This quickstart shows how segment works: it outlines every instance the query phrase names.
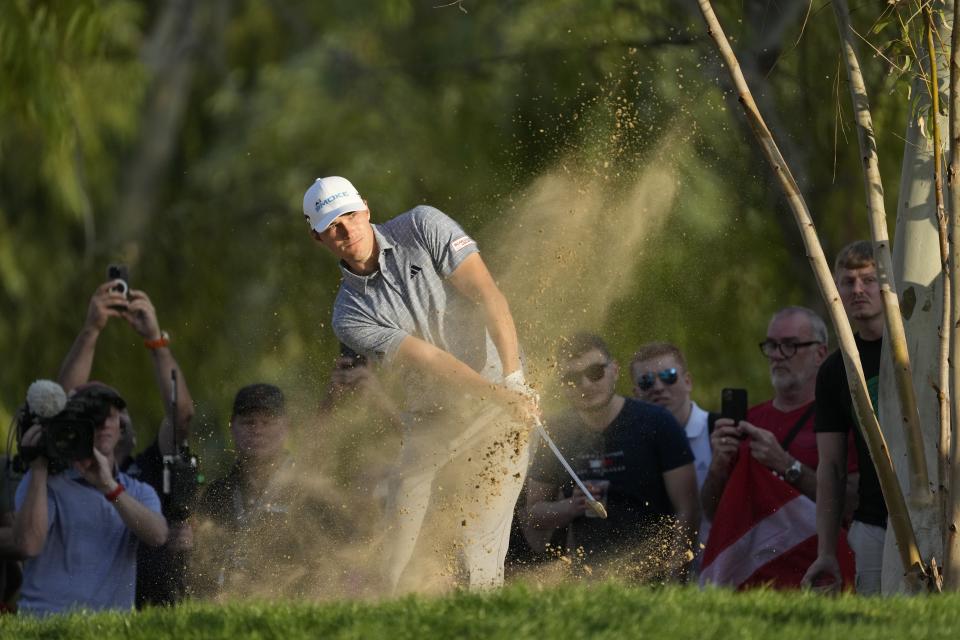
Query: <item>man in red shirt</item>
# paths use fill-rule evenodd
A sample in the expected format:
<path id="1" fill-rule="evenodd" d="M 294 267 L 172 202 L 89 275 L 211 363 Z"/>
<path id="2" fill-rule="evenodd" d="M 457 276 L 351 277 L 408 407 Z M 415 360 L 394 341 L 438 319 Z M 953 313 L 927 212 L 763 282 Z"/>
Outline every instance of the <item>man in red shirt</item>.
<path id="1" fill-rule="evenodd" d="M 760 345 L 761 352 L 768 360 L 774 396 L 771 400 L 755 406 L 748 411 L 747 420 L 735 424 L 729 419 L 719 419 L 711 438 L 713 457 L 702 491 L 702 502 L 705 515 L 712 519 L 739 453 L 749 450 L 752 457 L 773 471 L 812 500 L 816 500 L 816 472 L 818 457 L 814 425 L 814 403 L 817 371 L 827 355 L 827 330 L 824 321 L 812 310 L 802 307 L 787 307 L 776 312 L 770 322 L 765 340 Z M 848 471 L 856 471 L 856 459 L 851 454 L 848 461 Z"/>

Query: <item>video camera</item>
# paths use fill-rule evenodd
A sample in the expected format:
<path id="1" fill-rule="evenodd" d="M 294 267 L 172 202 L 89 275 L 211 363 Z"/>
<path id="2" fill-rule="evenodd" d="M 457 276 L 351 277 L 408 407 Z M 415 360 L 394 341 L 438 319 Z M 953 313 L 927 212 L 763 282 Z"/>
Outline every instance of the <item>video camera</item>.
<path id="1" fill-rule="evenodd" d="M 60 385 L 48 380 L 38 380 L 29 387 L 27 401 L 18 411 L 15 417 L 17 441 L 19 452 L 15 463 L 22 472 L 38 456 L 46 456 L 50 474 L 59 473 L 68 468 L 72 462 L 93 457 L 94 430 L 110 416 L 111 407 L 123 408 L 126 404 L 117 393 L 105 385 L 91 385 L 68 398 Z M 35 445 L 26 447 L 21 444 L 26 431 L 36 424 L 41 426 L 41 436 Z"/>

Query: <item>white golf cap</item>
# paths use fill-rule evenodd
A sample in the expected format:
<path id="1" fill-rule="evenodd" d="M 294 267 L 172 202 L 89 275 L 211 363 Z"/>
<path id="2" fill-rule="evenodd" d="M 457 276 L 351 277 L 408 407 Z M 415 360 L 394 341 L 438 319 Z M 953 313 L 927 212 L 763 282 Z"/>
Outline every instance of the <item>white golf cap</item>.
<path id="1" fill-rule="evenodd" d="M 338 216 L 355 211 L 365 210 L 366 206 L 356 189 L 348 179 L 337 176 L 318 178 L 306 191 L 303 201 L 303 211 L 312 229 L 318 232 L 324 231 Z"/>

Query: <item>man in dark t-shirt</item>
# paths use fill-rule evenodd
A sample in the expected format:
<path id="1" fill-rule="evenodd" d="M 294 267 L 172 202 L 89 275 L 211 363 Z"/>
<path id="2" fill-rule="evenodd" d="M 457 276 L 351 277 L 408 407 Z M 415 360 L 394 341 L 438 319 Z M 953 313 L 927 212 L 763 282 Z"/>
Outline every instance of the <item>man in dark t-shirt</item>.
<path id="1" fill-rule="evenodd" d="M 887 511 L 874 464 L 855 417 L 842 355 L 839 349 L 829 356 L 818 373 L 816 389 L 816 413 L 815 428 L 820 459 L 817 477 L 817 505 L 818 557 L 807 572 L 804 581 L 809 584 L 822 574 L 834 577 L 839 585 L 839 569 L 836 554 L 836 541 L 844 510 L 844 487 L 846 475 L 847 440 L 852 429 L 858 457 L 860 474 L 857 504 L 847 538 L 856 556 L 856 591 L 861 594 L 879 593 Z M 845 247 L 836 258 L 834 273 L 842 303 L 856 334 L 855 338 L 872 403 L 876 408 L 881 348 L 885 320 L 872 243 L 860 240 Z"/>
<path id="2" fill-rule="evenodd" d="M 565 396 L 574 408 L 547 423 L 562 452 L 596 499 L 606 502 L 607 520 L 589 516 L 585 496 L 574 486 L 550 451 L 542 447 L 535 458 L 527 488 L 528 529 L 534 533 L 568 526 L 568 550 L 573 558 L 592 568 L 613 569 L 609 560 L 618 559 L 617 567 L 629 571 L 627 577 L 661 576 L 671 565 L 684 566 L 693 556 L 691 551 L 699 522 L 699 501 L 693 459 L 684 431 L 669 412 L 664 409 L 613 393 L 619 369 L 603 340 L 582 333 L 561 347 L 560 370 Z M 671 563 L 670 555 L 684 561 Z"/>

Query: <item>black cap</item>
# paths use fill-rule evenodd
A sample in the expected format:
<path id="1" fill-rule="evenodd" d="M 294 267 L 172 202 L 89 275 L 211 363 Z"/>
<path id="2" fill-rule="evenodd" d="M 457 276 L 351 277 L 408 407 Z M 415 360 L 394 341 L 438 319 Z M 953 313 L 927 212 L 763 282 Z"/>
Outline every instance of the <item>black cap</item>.
<path id="1" fill-rule="evenodd" d="M 283 415 L 285 411 L 285 401 L 283 392 L 276 386 L 263 383 L 258 383 L 243 387 L 237 393 L 234 400 L 232 413 L 234 416 L 247 414 L 260 411 L 273 415 Z"/>
<path id="2" fill-rule="evenodd" d="M 75 388 L 72 397 L 94 400 L 123 409 L 128 405 L 116 389 L 104 383 L 97 381 L 91 381 Z"/>

